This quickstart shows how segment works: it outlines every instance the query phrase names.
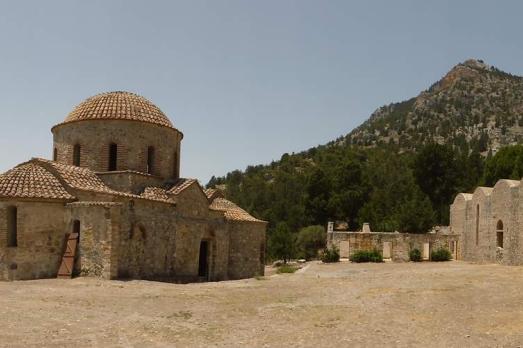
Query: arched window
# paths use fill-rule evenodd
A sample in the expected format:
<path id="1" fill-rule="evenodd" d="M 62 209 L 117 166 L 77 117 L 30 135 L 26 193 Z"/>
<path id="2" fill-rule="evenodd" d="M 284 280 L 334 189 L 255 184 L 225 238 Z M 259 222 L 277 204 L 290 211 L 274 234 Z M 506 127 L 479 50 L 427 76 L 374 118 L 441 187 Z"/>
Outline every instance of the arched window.
<path id="1" fill-rule="evenodd" d="M 480 214 L 479 203 L 476 207 L 476 245 L 480 244 L 479 243 L 479 220 L 480 216 L 478 215 Z"/>
<path id="2" fill-rule="evenodd" d="M 497 223 L 496 228 L 497 246 L 498 247 L 503 248 L 503 231 L 504 233 L 503 223 L 500 219 Z"/>
<path id="3" fill-rule="evenodd" d="M 57 148 L 54 148 L 53 151 L 53 161 L 57 161 L 58 157 L 58 152 Z"/>
<path id="4" fill-rule="evenodd" d="M 154 173 L 155 159 L 155 149 L 153 146 L 149 146 L 147 150 L 147 173 L 152 174 Z"/>
<path id="5" fill-rule="evenodd" d="M 10 247 L 17 247 L 18 243 L 17 228 L 17 222 L 18 218 L 17 213 L 17 207 L 13 206 L 11 206 L 7 208 L 7 233 L 8 231 L 7 240 L 7 246 Z"/>
<path id="6" fill-rule="evenodd" d="M 73 165 L 76 166 L 80 166 L 81 160 L 81 147 L 79 144 L 75 144 L 73 148 Z"/>
<path id="7" fill-rule="evenodd" d="M 108 171 L 116 171 L 117 169 L 117 161 L 118 149 L 118 145 L 115 143 L 111 143 L 109 147 L 109 154 Z"/>

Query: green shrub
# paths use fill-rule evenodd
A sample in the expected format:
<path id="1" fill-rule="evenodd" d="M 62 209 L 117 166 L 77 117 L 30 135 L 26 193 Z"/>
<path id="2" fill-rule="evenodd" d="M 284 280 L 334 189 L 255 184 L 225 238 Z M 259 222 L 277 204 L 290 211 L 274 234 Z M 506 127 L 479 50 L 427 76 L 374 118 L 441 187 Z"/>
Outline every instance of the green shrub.
<path id="1" fill-rule="evenodd" d="M 368 262 L 377 262 L 375 263 L 383 262 L 383 258 L 381 253 L 377 250 L 368 251 L 364 250 L 360 250 L 355 252 L 350 256 L 350 261 L 353 262 L 359 263 Z"/>
<path id="2" fill-rule="evenodd" d="M 410 250 L 409 255 L 410 261 L 417 262 L 423 261 L 422 260 L 422 255 L 420 250 L 416 248 Z"/>
<path id="3" fill-rule="evenodd" d="M 297 237 L 296 243 L 299 251 L 298 255 L 300 259 L 301 258 L 308 260 L 314 259 L 318 257 L 318 251 L 325 249 L 326 239 L 326 234 L 325 230 L 323 226 L 309 226 L 300 230 Z"/>
<path id="4" fill-rule="evenodd" d="M 436 250 L 431 252 L 431 260 L 436 262 L 445 261 L 449 261 L 452 259 L 452 255 L 450 251 L 446 248 L 440 248 Z"/>
<path id="5" fill-rule="evenodd" d="M 339 251 L 337 247 L 333 246 L 332 248 L 326 248 L 323 252 L 321 258 L 322 262 L 326 263 L 330 263 L 339 262 L 340 258 L 340 256 Z"/>
<path id="6" fill-rule="evenodd" d="M 278 268 L 277 273 L 294 273 L 300 268 L 286 264 L 284 264 Z"/>

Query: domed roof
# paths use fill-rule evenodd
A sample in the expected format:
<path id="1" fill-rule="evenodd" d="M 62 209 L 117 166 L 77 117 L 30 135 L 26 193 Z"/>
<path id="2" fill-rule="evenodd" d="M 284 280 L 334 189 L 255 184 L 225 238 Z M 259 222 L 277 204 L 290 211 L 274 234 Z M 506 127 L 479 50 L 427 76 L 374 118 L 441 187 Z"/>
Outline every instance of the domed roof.
<path id="1" fill-rule="evenodd" d="M 70 114 L 66 118 L 63 123 L 67 123 L 85 120 L 128 120 L 144 122 L 155 124 L 171 128 L 174 128 L 172 123 L 160 109 L 148 100 L 143 97 L 129 92 L 118 91 L 114 92 L 109 92 L 96 95 L 87 99 L 74 108 Z"/>

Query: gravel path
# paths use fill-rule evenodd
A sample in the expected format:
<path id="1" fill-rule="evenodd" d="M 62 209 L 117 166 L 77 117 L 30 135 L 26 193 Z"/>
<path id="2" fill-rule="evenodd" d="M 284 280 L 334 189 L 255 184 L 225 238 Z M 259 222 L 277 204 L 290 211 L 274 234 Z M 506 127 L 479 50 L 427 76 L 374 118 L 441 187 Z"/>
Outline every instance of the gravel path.
<path id="1" fill-rule="evenodd" d="M 179 285 L 144 281 L 105 281 L 89 278 L 69 280 L 47 280 L 16 282 L 0 282 L 0 347 L 64 347 L 183 347 L 187 346 L 312 347 L 367 347 L 372 346 L 395 347 L 425 346 L 434 347 L 523 347 L 523 268 L 492 265 L 474 265 L 461 262 L 437 263 L 415 263 L 356 264 L 342 263 L 328 265 L 309 263 L 300 273 L 275 275 L 264 278 L 215 283 Z"/>

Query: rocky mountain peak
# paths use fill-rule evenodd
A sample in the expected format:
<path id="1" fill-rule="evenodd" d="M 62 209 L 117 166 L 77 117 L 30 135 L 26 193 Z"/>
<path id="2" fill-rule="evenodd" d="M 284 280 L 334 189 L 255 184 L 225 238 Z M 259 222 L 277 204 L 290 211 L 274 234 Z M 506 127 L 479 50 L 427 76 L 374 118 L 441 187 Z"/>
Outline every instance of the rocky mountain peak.
<path id="1" fill-rule="evenodd" d="M 485 155 L 491 150 L 495 152 L 501 146 L 523 142 L 523 78 L 509 74 L 487 64 L 481 60 L 470 59 L 453 67 L 443 78 L 415 97 L 403 102 L 390 104 L 377 109 L 366 122 L 349 134 L 346 139 L 352 144 L 364 146 L 398 146 L 401 151 L 415 150 L 419 145 L 429 142 L 447 143 L 470 151 L 476 150 Z"/>

